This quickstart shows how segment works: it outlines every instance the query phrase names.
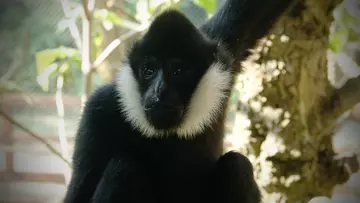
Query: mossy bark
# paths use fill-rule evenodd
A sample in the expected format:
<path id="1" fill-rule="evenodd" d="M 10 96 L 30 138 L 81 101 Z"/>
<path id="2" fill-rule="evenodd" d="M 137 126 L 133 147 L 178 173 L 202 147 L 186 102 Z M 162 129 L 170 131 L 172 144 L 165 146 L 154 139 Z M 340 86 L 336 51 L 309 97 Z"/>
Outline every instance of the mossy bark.
<path id="1" fill-rule="evenodd" d="M 347 179 L 343 168 L 333 158 L 334 154 L 332 150 L 331 141 L 332 132 L 336 124 L 336 118 L 349 106 L 344 107 L 338 92 L 333 89 L 327 80 L 327 56 L 329 29 L 333 15 L 332 11 L 341 2 L 337 0 L 304 0 L 293 8 L 289 15 L 284 16 L 278 23 L 266 39 L 255 52 L 254 64 L 258 64 L 263 74 L 263 88 L 258 95 L 248 101 L 249 107 L 253 103 L 262 104 L 259 110 L 252 108 L 247 111 L 251 124 L 251 137 L 247 151 L 249 156 L 256 155 L 254 163 L 258 173 L 270 173 L 269 177 L 261 183 L 268 193 L 282 193 L 277 199 L 280 202 L 307 202 L 311 197 L 319 195 L 329 195 L 333 186 Z M 281 109 L 278 119 L 270 120 L 264 115 L 265 108 Z"/>

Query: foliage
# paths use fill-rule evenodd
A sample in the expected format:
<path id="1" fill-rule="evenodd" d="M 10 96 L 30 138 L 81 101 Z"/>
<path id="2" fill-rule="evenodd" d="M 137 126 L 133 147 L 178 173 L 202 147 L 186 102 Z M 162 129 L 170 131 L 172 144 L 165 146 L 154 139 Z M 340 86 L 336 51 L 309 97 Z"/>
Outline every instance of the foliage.
<path id="1" fill-rule="evenodd" d="M 204 8 L 205 8 L 208 13 L 209 14 L 213 14 L 215 12 L 217 4 L 217 1 L 215 0 L 194 0 L 194 2 Z"/>
<path id="2" fill-rule="evenodd" d="M 329 81 L 335 88 L 339 88 L 343 86 L 350 78 L 354 78 L 359 76 L 360 72 L 359 55 L 358 57 L 360 38 L 360 17 L 358 14 L 360 10 L 360 3 L 355 1 L 349 0 L 344 0 L 334 11 L 334 20 L 331 25 L 330 30 L 329 42 L 328 61 L 328 75 Z"/>
<path id="3" fill-rule="evenodd" d="M 355 1 L 351 2 L 351 5 L 347 5 L 345 0 L 334 10 L 334 21 L 331 26 L 331 32 L 329 38 L 329 49 L 337 54 L 343 50 L 345 44 L 353 42 L 360 40 L 359 25 L 360 27 L 360 19 L 357 19 L 356 13 L 349 11 L 357 8 L 348 8 L 354 3 L 359 5 L 356 7 L 360 7 L 360 3 Z"/>
<path id="4" fill-rule="evenodd" d="M 35 55 L 37 51 L 44 49 L 54 48 L 61 45 L 72 46 L 68 32 L 58 32 L 56 24 L 62 17 L 62 11 L 58 9 L 61 7 L 59 1 L 52 1 L 33 0 L 31 1 L 22 1 L 25 5 L 27 10 L 25 16 L 18 12 L 19 8 L 13 7 L 6 7 L 6 16 L 7 14 L 9 19 L 13 19 L 21 17 L 20 24 L 16 24 L 11 20 L 9 20 L 4 23 L 13 25 L 9 27 L 15 27 L 15 29 L 11 29 L 8 27 L 1 27 L 0 32 L 1 41 L 0 52 L 0 60 L 4 62 L 13 61 L 15 53 L 19 48 L 29 59 L 16 73 L 13 78 L 14 82 L 23 90 L 29 92 L 38 92 L 42 91 L 38 84 L 36 82 L 37 73 L 36 68 Z M 25 51 L 23 39 L 27 37 L 28 45 Z M 12 5 L 11 1 L 3 1 Z M 5 13 L 1 13 L 0 15 L 5 14 Z"/>
<path id="5" fill-rule="evenodd" d="M 54 74 L 60 74 L 64 76 L 65 81 L 69 81 L 71 74 L 71 67 L 80 67 L 81 60 L 81 56 L 79 50 L 71 48 L 60 46 L 59 48 L 51 49 L 47 49 L 36 53 L 36 67 L 38 75 L 37 80 L 38 83 L 44 91 L 48 91 L 49 89 L 50 77 Z"/>

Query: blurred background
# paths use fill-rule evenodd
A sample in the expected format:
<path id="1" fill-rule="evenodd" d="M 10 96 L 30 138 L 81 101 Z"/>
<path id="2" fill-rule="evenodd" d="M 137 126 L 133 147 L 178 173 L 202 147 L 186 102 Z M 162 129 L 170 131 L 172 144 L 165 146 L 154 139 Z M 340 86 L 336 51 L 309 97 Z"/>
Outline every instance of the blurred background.
<path id="1" fill-rule="evenodd" d="M 339 202 L 360 202 L 360 174 L 359 170 L 360 152 L 360 11 L 360 3 L 355 0 L 302 0 L 288 13 L 279 20 L 268 36 L 262 39 L 250 58 L 242 64 L 243 70 L 239 76 L 232 96 L 226 125 L 227 133 L 225 145 L 227 150 L 235 149 L 247 155 L 254 165 L 256 179 L 263 190 L 264 202 L 302 203 L 318 196 L 325 196 Z M 170 6 L 179 9 L 196 25 L 201 25 L 220 7 L 225 0 L 22 0 L 1 0 L 0 6 L 0 202 L 13 203 L 49 203 L 62 201 L 71 172 L 71 160 L 75 134 L 84 101 L 94 89 L 113 79 L 130 46 L 142 33 L 157 14 Z M 313 202 L 326 201 L 323 197 L 312 199 Z"/>

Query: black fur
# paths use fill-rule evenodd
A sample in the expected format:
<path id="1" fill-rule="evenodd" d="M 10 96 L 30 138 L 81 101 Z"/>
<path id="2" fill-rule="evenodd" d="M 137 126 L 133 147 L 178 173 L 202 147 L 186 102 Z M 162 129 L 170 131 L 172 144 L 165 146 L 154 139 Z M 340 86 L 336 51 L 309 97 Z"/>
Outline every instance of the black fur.
<path id="1" fill-rule="evenodd" d="M 227 0 L 225 3 L 209 21 L 199 28 L 203 31 L 212 39 L 216 39 L 222 41 L 223 43 L 233 55 L 237 61 L 242 61 L 250 54 L 249 49 L 254 47 L 258 39 L 266 35 L 276 21 L 287 9 L 295 4 L 299 0 Z"/>
<path id="2" fill-rule="evenodd" d="M 148 112 L 148 118 L 156 128 L 169 128 L 176 125 L 184 114 L 186 114 L 186 106 L 188 106 L 192 95 L 201 78 L 213 62 L 219 57 L 225 55 L 222 51 L 218 49 L 217 43 L 209 41 L 193 24 L 180 13 L 170 10 L 162 13 L 159 17 L 155 19 L 145 36 L 134 45 L 129 55 L 129 63 L 139 84 L 140 94 L 144 96 L 145 107 L 153 105 L 155 100 L 163 96 L 162 103 L 166 103 L 179 109 L 176 116 L 172 116 L 167 112 L 161 114 L 156 110 Z M 155 71 L 163 71 L 159 74 L 153 74 L 150 76 L 144 76 L 143 72 L 145 68 L 151 68 Z M 173 74 L 178 68 L 182 69 L 182 74 Z M 164 77 L 162 84 L 153 81 L 162 81 L 155 77 Z M 155 96 L 153 90 L 160 90 Z M 163 82 L 167 89 L 162 88 Z"/>
<path id="3" fill-rule="evenodd" d="M 99 181 L 107 183 L 105 187 L 99 187 L 94 199 L 98 202 L 165 202 L 171 203 L 180 202 L 200 202 L 201 191 L 205 192 L 207 185 L 207 177 L 221 153 L 222 147 L 221 135 L 223 130 L 223 120 L 219 120 L 213 131 L 209 129 L 203 135 L 191 140 L 180 140 L 174 136 L 164 139 L 149 139 L 145 138 L 135 131 L 124 120 L 118 107 L 117 93 L 114 84 L 109 84 L 97 90 L 89 99 L 83 113 L 83 118 L 80 124 L 79 131 L 76 141 L 73 163 L 74 167 L 71 183 L 69 187 L 65 202 L 89 202 Z M 114 174 L 104 173 L 105 167 L 108 172 L 113 170 Z M 134 191 L 146 191 L 143 193 L 138 193 Z"/>
<path id="4" fill-rule="evenodd" d="M 213 125 L 192 139 L 179 139 L 175 134 L 161 139 L 145 137 L 127 122 L 119 107 L 119 95 L 115 81 L 98 89 L 91 95 L 84 109 L 76 139 L 75 151 L 73 157 L 73 175 L 64 202 L 73 203 L 100 202 L 105 203 L 206 203 L 260 203 L 260 193 L 253 178 L 252 166 L 247 158 L 238 153 L 229 152 L 222 156 L 223 135 L 224 131 L 225 105 Z M 281 0 L 262 1 L 258 0 L 229 0 L 224 6 L 208 23 L 201 27 L 201 33 L 174 11 L 169 11 L 158 18 L 161 26 L 153 26 L 145 37 L 137 43 L 129 56 L 129 61 L 139 82 L 143 80 L 141 75 L 138 71 L 141 66 L 135 56 L 143 56 L 149 54 L 156 54 L 162 61 L 173 56 L 180 56 L 195 64 L 195 75 L 190 75 L 189 84 L 181 94 L 180 99 L 188 100 L 201 75 L 205 72 L 209 64 L 217 60 L 222 61 L 226 64 L 231 61 L 229 56 L 222 46 L 225 45 L 233 56 L 243 56 L 245 52 L 255 44 L 256 40 L 263 36 L 277 18 L 289 5 L 291 1 Z M 179 87 L 174 85 L 174 89 L 180 92 Z M 149 42 L 153 47 L 143 45 Z M 170 27 L 176 30 L 165 30 Z M 144 87 L 142 95 L 147 91 Z M 217 44 L 220 39 L 222 45 Z M 231 68 L 230 64 L 226 68 Z"/>

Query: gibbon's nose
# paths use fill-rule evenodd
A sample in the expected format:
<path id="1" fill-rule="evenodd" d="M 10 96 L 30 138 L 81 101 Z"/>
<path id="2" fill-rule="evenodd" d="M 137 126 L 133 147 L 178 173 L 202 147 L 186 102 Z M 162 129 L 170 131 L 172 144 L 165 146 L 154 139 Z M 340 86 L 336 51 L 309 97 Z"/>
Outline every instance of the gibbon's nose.
<path id="1" fill-rule="evenodd" d="M 159 102 L 159 98 L 156 96 L 152 96 L 151 98 L 146 101 L 145 106 L 145 110 L 147 110 L 151 109 L 156 108 L 157 103 Z"/>
<path id="2" fill-rule="evenodd" d="M 154 95 L 156 98 L 156 99 L 160 100 L 164 95 L 164 94 L 167 90 L 167 84 L 164 77 L 163 71 L 161 71 L 163 70 L 159 71 L 158 76 L 157 75 L 154 91 Z"/>

